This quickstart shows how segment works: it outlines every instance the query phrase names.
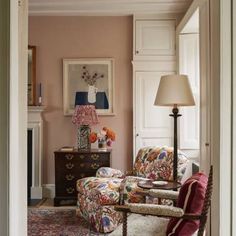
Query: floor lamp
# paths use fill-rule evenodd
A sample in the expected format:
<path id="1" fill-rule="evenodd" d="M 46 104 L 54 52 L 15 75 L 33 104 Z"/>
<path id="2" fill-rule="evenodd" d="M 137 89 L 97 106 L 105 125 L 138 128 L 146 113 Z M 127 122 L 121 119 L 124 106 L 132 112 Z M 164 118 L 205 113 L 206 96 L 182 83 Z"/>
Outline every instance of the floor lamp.
<path id="1" fill-rule="evenodd" d="M 178 107 L 181 106 L 194 106 L 195 102 L 193 96 L 188 78 L 186 75 L 164 75 L 166 76 L 162 76 L 160 81 L 155 100 L 154 105 L 159 106 L 171 106 L 173 107 L 172 112 L 173 113 L 169 115 L 174 118 L 174 145 L 173 168 L 173 180 L 177 182 L 178 174 L 177 172 L 178 168 L 178 143 L 177 136 L 178 138 L 177 127 L 177 118 L 180 116 Z"/>

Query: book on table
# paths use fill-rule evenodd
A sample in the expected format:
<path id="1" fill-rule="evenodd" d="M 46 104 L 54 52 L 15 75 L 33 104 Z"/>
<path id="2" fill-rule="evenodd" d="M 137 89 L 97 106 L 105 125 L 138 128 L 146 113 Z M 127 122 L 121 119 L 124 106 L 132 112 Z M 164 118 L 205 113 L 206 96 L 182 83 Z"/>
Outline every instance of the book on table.
<path id="1" fill-rule="evenodd" d="M 73 147 L 67 146 L 62 147 L 60 150 L 63 151 L 68 151 L 69 152 L 74 151 L 75 148 Z"/>

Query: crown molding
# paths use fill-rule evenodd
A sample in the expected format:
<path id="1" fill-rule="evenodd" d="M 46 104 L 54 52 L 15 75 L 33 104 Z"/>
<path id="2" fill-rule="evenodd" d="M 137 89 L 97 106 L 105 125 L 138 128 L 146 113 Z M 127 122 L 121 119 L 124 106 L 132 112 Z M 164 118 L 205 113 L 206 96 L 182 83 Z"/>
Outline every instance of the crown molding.
<path id="1" fill-rule="evenodd" d="M 143 14 L 181 13 L 185 13 L 192 1 L 193 0 L 29 0 L 29 15 L 34 16 L 38 16 L 42 15 L 49 16 L 71 16 L 84 15 L 88 16 L 92 15 L 105 16 Z"/>

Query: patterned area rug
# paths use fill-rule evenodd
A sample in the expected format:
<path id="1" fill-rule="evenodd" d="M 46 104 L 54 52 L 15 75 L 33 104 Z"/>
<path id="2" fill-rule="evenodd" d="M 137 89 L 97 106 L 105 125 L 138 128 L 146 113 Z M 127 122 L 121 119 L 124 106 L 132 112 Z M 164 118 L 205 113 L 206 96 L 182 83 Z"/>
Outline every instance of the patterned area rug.
<path id="1" fill-rule="evenodd" d="M 75 209 L 50 209 L 28 208 L 28 236 L 85 236 L 100 235 L 95 233 L 89 231 L 89 224 L 83 219 L 77 216 Z"/>

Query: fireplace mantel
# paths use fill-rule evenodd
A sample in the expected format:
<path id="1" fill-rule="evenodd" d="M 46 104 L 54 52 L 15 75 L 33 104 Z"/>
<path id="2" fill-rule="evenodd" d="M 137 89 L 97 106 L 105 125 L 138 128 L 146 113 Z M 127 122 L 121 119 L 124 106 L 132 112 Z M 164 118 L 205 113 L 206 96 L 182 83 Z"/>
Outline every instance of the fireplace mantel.
<path id="1" fill-rule="evenodd" d="M 42 139 L 43 141 L 43 125 L 42 112 L 44 111 L 44 107 L 42 106 L 28 106 L 28 130 L 32 130 L 32 179 L 31 194 L 31 198 L 34 199 L 42 199 L 42 162 L 43 144 Z"/>

